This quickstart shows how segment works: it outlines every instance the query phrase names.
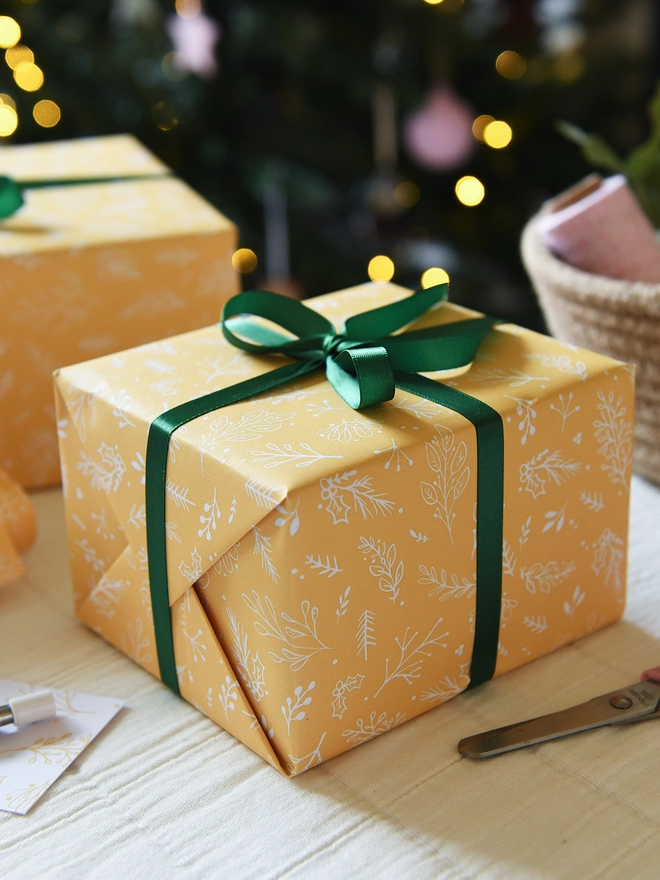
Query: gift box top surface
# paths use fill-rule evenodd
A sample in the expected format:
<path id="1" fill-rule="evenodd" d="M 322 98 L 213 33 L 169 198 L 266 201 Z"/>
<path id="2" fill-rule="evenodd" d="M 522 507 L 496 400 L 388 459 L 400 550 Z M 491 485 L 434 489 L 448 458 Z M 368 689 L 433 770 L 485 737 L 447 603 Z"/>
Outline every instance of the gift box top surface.
<path id="1" fill-rule="evenodd" d="M 267 393 L 232 405 L 188 423 L 172 436 L 168 469 L 168 518 L 176 519 L 176 509 L 202 510 L 209 486 L 222 487 L 223 495 L 243 498 L 239 508 L 210 538 L 205 550 L 211 563 L 285 500 L 289 493 L 327 478 L 328 505 L 333 505 L 333 484 L 379 454 L 401 454 L 433 438 L 433 422 L 439 411 L 461 431 L 473 431 L 462 415 L 398 391 L 393 401 L 356 412 L 343 403 L 321 371 Z M 217 325 L 59 371 L 58 386 L 89 457 L 76 466 L 93 476 L 98 473 L 97 488 L 105 490 L 119 522 L 127 522 L 144 501 L 144 459 L 148 429 L 153 419 L 174 405 L 231 385 L 282 364 L 282 358 L 255 357 L 231 346 Z M 550 391 L 554 395 L 618 364 L 609 358 L 570 346 L 514 325 L 502 324 L 493 328 L 470 368 L 442 374 L 442 380 L 496 408 L 508 422 L 523 424 L 516 412 Z M 394 284 L 367 284 L 344 292 L 320 297 L 306 302 L 340 327 L 346 317 L 410 294 Z M 168 547 L 168 571 L 171 602 L 176 600 L 195 579 L 186 563 L 199 534 L 199 515 L 181 521 L 177 540 Z M 462 320 L 477 313 L 449 303 L 423 316 L 414 327 Z M 125 534 L 137 553 L 145 542 L 142 522 Z M 318 414 L 334 416 L 329 427 L 319 428 Z M 122 441 L 120 446 L 104 443 L 98 448 L 100 437 Z M 136 451 L 131 462 L 123 460 L 129 448 Z M 286 442 L 277 435 L 284 428 Z M 85 420 L 94 422 L 93 432 Z"/>
<path id="2" fill-rule="evenodd" d="M 169 169 L 131 135 L 114 135 L 0 148 L 0 174 L 10 176 L 19 182 L 118 177 L 112 182 L 28 189 L 25 195 L 25 204 L 16 214 L 0 222 L 0 255 L 7 256 L 55 250 L 86 247 L 117 242 L 171 237 L 192 234 L 213 234 L 233 228 L 231 222 L 185 184 L 172 175 Z M 146 180 L 122 180 L 118 178 L 144 176 Z"/>

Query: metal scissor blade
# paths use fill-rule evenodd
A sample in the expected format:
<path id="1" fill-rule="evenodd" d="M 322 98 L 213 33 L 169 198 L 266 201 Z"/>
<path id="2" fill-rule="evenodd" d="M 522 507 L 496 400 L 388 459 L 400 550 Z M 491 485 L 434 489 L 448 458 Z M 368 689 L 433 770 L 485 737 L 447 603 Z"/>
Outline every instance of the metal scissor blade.
<path id="1" fill-rule="evenodd" d="M 462 739 L 457 746 L 463 756 L 474 758 L 486 757 L 598 727 L 643 719 L 647 717 L 660 717 L 660 682 L 644 681 L 597 697 L 568 709 L 486 732 Z"/>

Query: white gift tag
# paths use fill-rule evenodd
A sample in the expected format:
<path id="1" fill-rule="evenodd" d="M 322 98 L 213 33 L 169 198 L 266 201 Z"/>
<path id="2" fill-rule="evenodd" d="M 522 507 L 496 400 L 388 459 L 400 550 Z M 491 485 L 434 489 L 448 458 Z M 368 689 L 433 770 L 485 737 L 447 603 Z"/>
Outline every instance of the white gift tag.
<path id="1" fill-rule="evenodd" d="M 24 815 L 117 713 L 125 705 L 122 700 L 62 690 L 53 690 L 57 712 L 55 719 L 31 724 L 18 728 L 13 725 L 0 727 L 0 810 Z M 0 705 L 13 698 L 39 689 L 28 684 L 0 679 Z"/>

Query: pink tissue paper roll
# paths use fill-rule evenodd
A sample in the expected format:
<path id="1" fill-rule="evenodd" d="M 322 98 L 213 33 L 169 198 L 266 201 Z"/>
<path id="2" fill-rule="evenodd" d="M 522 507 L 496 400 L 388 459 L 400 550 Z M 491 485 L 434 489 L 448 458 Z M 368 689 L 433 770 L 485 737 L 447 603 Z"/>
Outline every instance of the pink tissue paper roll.
<path id="1" fill-rule="evenodd" d="M 591 186 L 584 186 L 587 194 L 582 198 L 556 210 L 543 216 L 539 221 L 539 228 L 546 246 L 556 255 L 577 268 L 590 273 L 617 279 L 650 283 L 660 283 L 660 246 L 654 230 L 629 187 L 623 174 L 605 179 L 600 185 L 591 178 Z M 556 201 L 561 205 L 563 200 L 559 197 Z"/>

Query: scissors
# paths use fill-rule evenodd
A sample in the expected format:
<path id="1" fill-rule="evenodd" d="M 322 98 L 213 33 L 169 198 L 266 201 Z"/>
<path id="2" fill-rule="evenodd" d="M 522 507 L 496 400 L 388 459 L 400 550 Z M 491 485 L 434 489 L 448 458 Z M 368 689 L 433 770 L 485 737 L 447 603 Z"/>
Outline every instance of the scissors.
<path id="1" fill-rule="evenodd" d="M 660 718 L 660 666 L 643 672 L 640 682 L 594 698 L 586 702 L 564 710 L 474 735 L 463 739 L 457 745 L 462 756 L 473 758 L 488 757 L 587 730 L 609 725 L 620 725 L 632 722 Z"/>

